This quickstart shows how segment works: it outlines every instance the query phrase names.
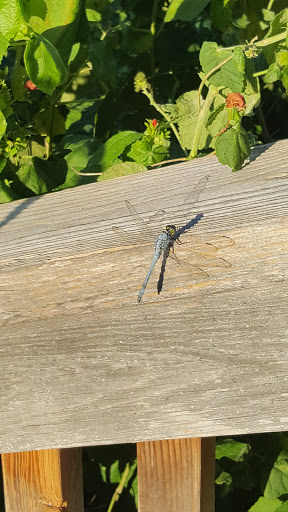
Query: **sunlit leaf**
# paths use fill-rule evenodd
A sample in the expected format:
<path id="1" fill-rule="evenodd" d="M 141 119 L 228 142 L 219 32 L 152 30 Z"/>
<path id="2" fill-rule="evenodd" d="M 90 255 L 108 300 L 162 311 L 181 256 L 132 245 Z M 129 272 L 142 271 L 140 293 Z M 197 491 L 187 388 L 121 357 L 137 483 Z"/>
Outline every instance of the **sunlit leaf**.
<path id="1" fill-rule="evenodd" d="M 171 21 L 177 19 L 184 21 L 191 21 L 197 17 L 204 9 L 211 0 L 172 0 L 169 6 L 165 16 L 164 21 L 166 23 Z"/>
<path id="2" fill-rule="evenodd" d="M 52 94 L 52 93 L 56 87 L 64 83 L 68 77 L 67 70 L 57 50 L 46 38 L 41 35 L 34 35 L 27 44 L 24 54 L 24 61 L 29 76 L 33 83 L 42 91 L 48 94 Z"/>
<path id="3" fill-rule="evenodd" d="M 89 158 L 88 167 L 93 166 L 101 164 L 105 162 L 111 162 L 121 155 L 126 147 L 130 145 L 143 135 L 140 133 L 129 131 L 124 131 L 117 134 L 112 137 L 96 151 L 96 153 Z"/>
<path id="4" fill-rule="evenodd" d="M 229 129 L 222 134 L 217 137 L 215 146 L 216 152 L 217 157 L 222 164 L 227 165 L 234 171 L 239 170 L 250 153 L 249 141 L 248 136 L 246 132 L 241 126 L 237 126 Z"/>
<path id="5" fill-rule="evenodd" d="M 147 168 L 143 165 L 141 165 L 135 162 L 123 162 L 119 163 L 116 163 L 112 165 L 107 170 L 106 169 L 100 177 L 99 175 L 98 181 L 102 181 L 115 178 L 118 177 L 137 173 L 142 172 L 147 170 Z"/>
<path id="6" fill-rule="evenodd" d="M 239 461 L 243 460 L 245 454 L 246 454 L 250 451 L 250 447 L 248 444 L 244 443 L 231 439 L 226 438 L 219 441 L 216 446 L 216 460 L 225 457 L 235 461 Z"/>

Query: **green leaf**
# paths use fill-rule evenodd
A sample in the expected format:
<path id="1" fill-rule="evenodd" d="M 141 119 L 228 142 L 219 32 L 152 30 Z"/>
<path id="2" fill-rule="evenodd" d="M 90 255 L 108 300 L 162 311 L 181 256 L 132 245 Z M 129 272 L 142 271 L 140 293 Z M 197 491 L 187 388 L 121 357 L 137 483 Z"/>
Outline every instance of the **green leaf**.
<path id="1" fill-rule="evenodd" d="M 8 39 L 0 32 L 0 64 L 1 62 L 3 57 L 7 50 L 9 43 Z"/>
<path id="2" fill-rule="evenodd" d="M 23 66 L 18 62 L 17 61 L 12 70 L 11 77 L 11 88 L 14 99 L 21 102 L 25 101 L 27 98 L 27 89 L 24 88 L 24 85 L 27 78 L 27 73 L 25 67 Z"/>
<path id="3" fill-rule="evenodd" d="M 5 117 L 1 111 L 0 112 L 0 140 L 6 132 L 7 124 Z"/>
<path id="4" fill-rule="evenodd" d="M 82 112 L 80 110 L 76 109 L 70 109 L 65 122 L 66 130 L 68 130 L 72 125 L 80 120 L 82 116 Z"/>
<path id="5" fill-rule="evenodd" d="M 224 471 L 222 471 L 220 475 L 216 478 L 215 483 L 218 485 L 223 485 L 223 484 L 227 485 L 231 485 L 232 481 L 232 475 Z"/>
<path id="6" fill-rule="evenodd" d="M 191 21 L 199 15 L 210 1 L 211 0 L 172 0 L 169 6 L 164 19 L 164 24 L 171 21 L 177 19 L 184 21 Z"/>
<path id="7" fill-rule="evenodd" d="M 153 42 L 153 37 L 150 30 L 144 29 L 136 29 L 125 25 L 122 30 L 122 34 L 120 47 L 122 51 L 132 54 L 140 54 L 151 50 Z"/>
<path id="8" fill-rule="evenodd" d="M 261 11 L 263 16 L 263 20 L 267 22 L 271 23 L 275 17 L 275 13 L 272 11 L 268 9 L 263 8 Z"/>
<path id="9" fill-rule="evenodd" d="M 96 151 L 96 153 L 89 158 L 88 167 L 99 165 L 107 162 L 111 162 L 121 155 L 126 147 L 130 145 L 143 135 L 140 133 L 129 131 L 124 131 L 117 134 L 112 137 Z"/>
<path id="10" fill-rule="evenodd" d="M 276 61 L 279 65 L 283 67 L 284 66 L 288 65 L 288 50 L 283 50 L 281 49 L 276 55 Z M 288 31 L 287 32 L 288 34 Z"/>
<path id="11" fill-rule="evenodd" d="M 3 181 L 0 180 L 0 202 L 1 204 L 13 201 L 14 200 L 19 199 L 18 195 Z"/>
<path id="12" fill-rule="evenodd" d="M 286 30 L 287 30 L 288 16 L 288 8 L 286 8 L 276 15 L 274 19 L 271 22 L 270 28 L 266 34 L 264 39 L 277 35 Z"/>
<path id="13" fill-rule="evenodd" d="M 234 26 L 241 29 L 245 29 L 248 25 L 250 23 L 249 19 L 245 13 L 243 13 L 241 9 L 238 10 L 233 12 L 232 22 Z"/>
<path id="14" fill-rule="evenodd" d="M 232 18 L 231 4 L 232 2 L 226 2 L 222 0 L 212 0 L 211 5 L 211 20 L 213 25 L 221 31 L 225 33 L 229 26 Z"/>
<path id="15" fill-rule="evenodd" d="M 270 27 L 266 35 L 265 34 L 265 39 L 283 33 L 287 30 L 288 16 L 288 9 L 286 8 L 276 15 L 274 19 L 271 23 Z M 283 41 L 278 42 L 269 45 L 263 48 L 263 52 L 268 65 L 271 65 L 275 60 L 275 56 L 277 53 L 278 49 L 285 45 L 284 39 Z M 283 48 L 286 49 L 288 48 Z"/>
<path id="16" fill-rule="evenodd" d="M 286 493 L 288 488 L 288 451 L 282 451 L 278 456 L 271 471 L 267 481 L 264 493 L 264 496 L 269 499 L 274 499 L 279 497 Z"/>
<path id="17" fill-rule="evenodd" d="M 195 134 L 198 123 L 199 112 L 198 105 L 198 91 L 190 91 L 185 93 L 177 99 L 176 104 L 178 110 L 178 114 L 176 120 L 179 127 L 180 142 L 182 148 L 191 149 L 193 144 Z M 203 149 L 207 144 L 207 138 L 209 134 L 205 127 L 205 120 L 203 120 L 203 125 L 201 129 L 201 133 L 198 145 L 199 150 Z M 200 109 L 204 103 L 202 97 L 200 100 Z"/>
<path id="18" fill-rule="evenodd" d="M 72 151 L 64 157 L 67 164 L 68 169 L 65 181 L 55 190 L 60 190 L 76 186 L 95 182 L 98 178 L 98 176 L 79 176 L 72 168 L 79 172 L 94 172 L 96 173 L 101 172 L 106 169 L 108 165 L 103 164 L 95 167 L 92 169 L 87 169 L 87 165 L 90 157 L 96 150 L 99 144 L 93 139 L 87 137 L 72 135 L 65 137 L 66 142 L 64 146 Z"/>
<path id="19" fill-rule="evenodd" d="M 94 9 L 91 9 L 87 8 L 86 10 L 85 8 L 86 15 L 89 22 L 100 22 L 102 17 L 102 16 L 99 12 Z"/>
<path id="20" fill-rule="evenodd" d="M 90 157 L 91 157 L 97 148 L 97 142 L 90 138 L 82 136 L 75 140 L 75 135 L 71 137 L 70 143 L 64 146 L 71 150 L 69 154 L 65 156 L 65 159 L 69 168 L 74 167 L 77 171 L 81 171 L 86 168 Z"/>
<path id="21" fill-rule="evenodd" d="M 279 507 L 274 511 L 276 512 L 288 512 L 288 500 L 286 501 Z"/>
<path id="22" fill-rule="evenodd" d="M 218 159 L 222 164 L 227 165 L 234 171 L 239 170 L 250 153 L 249 141 L 248 136 L 245 130 L 239 124 L 238 126 L 232 127 L 222 134 L 217 137 L 215 146 L 216 154 Z"/>
<path id="23" fill-rule="evenodd" d="M 169 149 L 162 145 L 157 145 L 152 142 L 154 141 L 148 141 L 145 137 L 141 140 L 138 140 L 132 145 L 130 150 L 127 155 L 131 159 L 138 163 L 146 166 L 155 164 L 160 162 L 166 159 L 169 155 Z"/>
<path id="24" fill-rule="evenodd" d="M 0 154 L 0 172 L 3 172 L 1 171 L 5 168 L 7 161 L 7 157 L 5 156 L 1 153 Z"/>
<path id="25" fill-rule="evenodd" d="M 215 456 L 216 460 L 223 458 L 221 457 L 226 457 L 232 460 L 237 461 L 241 461 L 244 459 L 244 455 L 250 451 L 250 444 L 242 443 L 232 439 L 226 439 L 225 439 L 217 443 L 216 450 L 216 454 Z"/>
<path id="26" fill-rule="evenodd" d="M 48 179 L 45 175 L 45 180 L 38 174 L 33 163 L 25 164 L 21 166 L 17 172 L 17 175 L 19 179 L 26 187 L 37 195 L 42 194 L 48 192 L 49 188 L 47 185 Z"/>
<path id="27" fill-rule="evenodd" d="M 83 0 L 54 0 L 44 1 L 34 0 L 33 2 L 30 0 L 30 11 L 31 17 L 29 21 L 29 25 L 37 34 L 43 34 L 58 51 L 64 63 L 67 64 L 78 30 L 81 19 L 81 15 L 83 8 Z"/>
<path id="28" fill-rule="evenodd" d="M 57 50 L 46 38 L 41 35 L 35 35 L 29 40 L 24 53 L 24 60 L 28 75 L 34 84 L 42 91 L 48 94 L 52 94 L 52 93 L 56 87 L 64 83 L 68 77 L 67 70 Z"/>
<path id="29" fill-rule="evenodd" d="M 215 42 L 204 42 L 201 48 L 199 56 L 204 75 L 206 75 L 224 61 L 229 58 L 232 59 L 224 64 L 209 77 L 209 82 L 215 86 L 224 86 L 230 88 L 232 92 L 241 92 L 243 89 L 244 81 L 245 59 L 243 52 L 240 48 L 236 48 L 233 52 L 229 50 L 220 50 Z"/>
<path id="30" fill-rule="evenodd" d="M 228 122 L 228 111 L 229 110 L 225 109 L 225 104 L 223 103 L 223 104 L 218 106 L 209 116 L 206 126 L 209 132 L 212 137 L 216 137 L 220 132 L 221 130 L 225 128 Z"/>
<path id="31" fill-rule="evenodd" d="M 287 91 L 288 89 L 288 66 L 284 66 L 281 76 L 281 79 L 283 84 Z"/>
<path id="32" fill-rule="evenodd" d="M 5 82 L 1 81 L 0 82 L 0 109 L 5 117 L 7 119 L 13 112 L 13 111 L 10 105 L 12 99 L 11 96 L 10 91 L 7 86 Z"/>
<path id="33" fill-rule="evenodd" d="M 245 88 L 243 94 L 245 100 L 246 106 L 245 114 L 243 115 L 247 116 L 253 113 L 253 109 L 257 107 L 259 104 L 261 99 L 260 86 L 259 80 L 258 77 L 254 77 L 248 78 L 246 75 L 246 83 Z"/>
<path id="34" fill-rule="evenodd" d="M 54 108 L 54 113 L 49 110 L 45 110 L 37 113 L 33 118 L 35 125 L 35 131 L 39 134 L 46 137 L 49 133 L 50 125 L 50 116 L 53 115 L 53 122 L 52 135 L 58 135 L 66 133 L 65 121 L 63 117 L 60 113 L 58 108 Z"/>
<path id="35" fill-rule="evenodd" d="M 75 102 L 75 104 L 73 104 L 73 102 L 68 103 L 67 107 L 69 108 L 69 112 L 66 118 L 65 124 L 66 128 L 67 131 L 71 126 L 72 125 L 80 120 L 85 110 L 93 105 L 93 102 L 86 101 L 82 101 L 80 102 Z M 64 141 L 69 140 L 73 141 L 73 136 L 75 139 L 75 135 L 70 134 L 66 137 L 65 137 Z M 81 135 L 79 139 L 83 139 L 83 135 Z"/>
<path id="36" fill-rule="evenodd" d="M 91 60 L 93 67 L 93 73 L 97 79 L 97 80 L 106 82 L 114 79 L 115 73 L 115 66 L 113 52 L 113 48 L 109 40 L 105 41 L 95 42 L 91 50 Z"/>
<path id="37" fill-rule="evenodd" d="M 275 500 L 269 500 L 264 497 L 260 497 L 255 503 L 253 506 L 248 509 L 248 512 L 275 512 L 277 508 L 280 504 L 281 506 L 281 501 L 277 499 Z"/>
<path id="38" fill-rule="evenodd" d="M 139 164 L 135 162 L 122 162 L 120 163 L 116 163 L 114 164 L 106 170 L 105 170 L 101 176 L 99 176 L 98 181 L 102 181 L 115 178 L 117 177 L 129 175 L 134 174 L 141 172 L 147 171 L 147 168 L 143 165 Z"/>
<path id="39" fill-rule="evenodd" d="M 27 8 L 27 2 L 23 2 L 23 0 L 1 0 L 0 5 L 0 31 L 2 39 L 2 45 L 5 38 L 8 41 L 14 38 L 19 30 L 20 30 L 21 26 L 25 24 L 25 18 L 28 17 Z"/>
<path id="40" fill-rule="evenodd" d="M 279 79 L 281 75 L 281 69 L 279 65 L 275 63 L 272 63 L 269 67 L 266 73 L 265 78 L 265 83 L 272 83 L 278 80 L 280 80 Z"/>

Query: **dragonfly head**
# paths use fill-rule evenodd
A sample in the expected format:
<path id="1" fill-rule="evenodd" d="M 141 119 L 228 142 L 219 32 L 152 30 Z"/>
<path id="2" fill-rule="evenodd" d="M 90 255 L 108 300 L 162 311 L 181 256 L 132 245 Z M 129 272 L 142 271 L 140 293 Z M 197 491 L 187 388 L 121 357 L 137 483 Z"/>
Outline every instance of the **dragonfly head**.
<path id="1" fill-rule="evenodd" d="M 175 235 L 176 231 L 176 226 L 174 225 L 166 225 L 166 226 L 165 230 L 168 235 L 172 237 Z"/>

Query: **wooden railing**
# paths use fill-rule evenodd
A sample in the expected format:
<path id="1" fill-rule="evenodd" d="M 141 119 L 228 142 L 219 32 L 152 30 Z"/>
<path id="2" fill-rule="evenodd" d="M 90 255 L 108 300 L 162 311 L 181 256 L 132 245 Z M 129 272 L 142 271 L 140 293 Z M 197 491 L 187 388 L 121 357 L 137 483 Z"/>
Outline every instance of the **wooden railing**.
<path id="1" fill-rule="evenodd" d="M 213 511 L 214 436 L 288 430 L 287 408 L 288 226 L 288 141 L 279 142 L 253 149 L 249 164 L 235 174 L 211 157 L 130 176 L 1 205 L 1 375 L 0 449 L 3 466 L 6 512 L 58 511 L 78 512 L 82 510 L 80 446 L 133 442 L 138 443 L 139 502 L 141 512 Z M 137 295 L 152 259 L 153 244 L 123 245 L 112 226 L 131 229 L 132 224 L 124 202 L 127 198 L 145 218 L 164 208 L 172 214 L 199 181 L 210 176 L 192 211 L 192 219 L 198 215 L 201 220 L 183 236 L 183 244 L 174 249 L 189 265 L 179 265 L 171 259 L 167 264 L 162 293 L 157 295 L 157 270 L 152 276 L 142 302 L 137 305 Z M 202 257 L 207 274 L 197 272 Z M 199 254 L 201 242 L 207 253 Z"/>

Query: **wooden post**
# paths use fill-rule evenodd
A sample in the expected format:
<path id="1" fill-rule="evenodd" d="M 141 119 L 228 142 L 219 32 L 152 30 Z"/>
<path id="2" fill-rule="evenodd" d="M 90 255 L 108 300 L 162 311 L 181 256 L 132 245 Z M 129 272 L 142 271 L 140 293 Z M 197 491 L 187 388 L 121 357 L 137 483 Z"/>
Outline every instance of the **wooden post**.
<path id="1" fill-rule="evenodd" d="M 139 508 L 139 512 L 149 512 L 153 510 L 159 512 L 214 512 L 215 462 L 215 438 L 205 438 L 175 439 L 168 440 L 143 442 L 137 443 Z"/>
<path id="2" fill-rule="evenodd" d="M 73 448 L 71 449 L 56 449 L 2 454 L 2 462 L 5 500 L 5 508 L 6 512 L 84 512 L 83 495 L 82 470 L 81 449 Z"/>

